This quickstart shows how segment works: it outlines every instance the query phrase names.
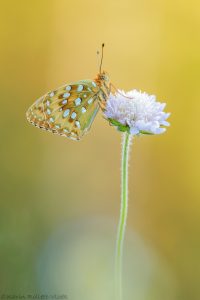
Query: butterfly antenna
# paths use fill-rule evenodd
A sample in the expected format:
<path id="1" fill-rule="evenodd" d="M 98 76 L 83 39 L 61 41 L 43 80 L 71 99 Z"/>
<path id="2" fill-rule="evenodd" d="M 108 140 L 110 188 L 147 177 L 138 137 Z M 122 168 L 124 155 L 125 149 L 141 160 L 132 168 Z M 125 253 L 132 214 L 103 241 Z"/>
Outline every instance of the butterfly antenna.
<path id="1" fill-rule="evenodd" d="M 101 59 L 100 63 L 99 72 L 101 75 L 101 70 L 103 59 L 103 50 L 105 45 L 103 42 L 102 46 L 101 55 Z"/>

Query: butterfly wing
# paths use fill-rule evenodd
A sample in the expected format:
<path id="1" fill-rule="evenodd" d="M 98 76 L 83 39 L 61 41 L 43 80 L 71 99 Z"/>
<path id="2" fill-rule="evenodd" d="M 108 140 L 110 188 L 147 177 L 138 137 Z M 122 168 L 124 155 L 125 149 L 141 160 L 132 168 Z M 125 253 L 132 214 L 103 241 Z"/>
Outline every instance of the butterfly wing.
<path id="1" fill-rule="evenodd" d="M 63 86 L 55 90 L 48 93 L 36 101 L 28 110 L 26 114 L 28 121 L 37 127 L 68 137 L 75 140 L 79 140 L 89 129 L 99 109 L 98 97 L 100 89 L 93 80 L 83 80 Z"/>

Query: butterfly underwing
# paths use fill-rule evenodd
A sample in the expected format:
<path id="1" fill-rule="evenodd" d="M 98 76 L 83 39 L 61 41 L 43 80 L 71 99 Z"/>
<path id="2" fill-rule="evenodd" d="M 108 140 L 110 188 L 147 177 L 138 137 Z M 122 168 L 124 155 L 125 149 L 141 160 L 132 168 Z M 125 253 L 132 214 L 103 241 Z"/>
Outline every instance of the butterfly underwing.
<path id="1" fill-rule="evenodd" d="M 83 80 L 65 85 L 49 92 L 34 102 L 32 106 L 27 110 L 26 116 L 29 122 L 37 127 L 69 138 L 75 140 L 80 140 L 84 134 L 88 132 L 93 121 L 100 107 L 104 109 L 105 105 L 110 93 L 110 80 L 108 74 L 104 71 L 99 73 L 94 80 Z"/>

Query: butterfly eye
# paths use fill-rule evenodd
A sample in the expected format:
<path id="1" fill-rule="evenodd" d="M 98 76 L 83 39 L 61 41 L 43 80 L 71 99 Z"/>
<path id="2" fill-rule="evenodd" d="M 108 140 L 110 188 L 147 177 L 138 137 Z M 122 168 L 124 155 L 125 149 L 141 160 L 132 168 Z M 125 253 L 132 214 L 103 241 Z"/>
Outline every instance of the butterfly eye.
<path id="1" fill-rule="evenodd" d="M 110 80 L 109 76 L 107 72 L 103 71 L 100 75 L 102 78 L 101 79 L 105 81 L 110 81 Z"/>
<path id="2" fill-rule="evenodd" d="M 107 74 L 100 74 L 100 77 L 99 75 L 100 80 L 107 81 L 109 81 L 109 78 Z"/>

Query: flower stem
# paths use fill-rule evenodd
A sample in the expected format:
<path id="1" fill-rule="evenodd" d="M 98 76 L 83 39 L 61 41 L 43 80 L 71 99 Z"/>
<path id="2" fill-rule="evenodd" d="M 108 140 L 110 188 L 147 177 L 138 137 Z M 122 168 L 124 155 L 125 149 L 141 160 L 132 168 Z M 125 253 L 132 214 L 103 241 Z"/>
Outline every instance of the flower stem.
<path id="1" fill-rule="evenodd" d="M 115 283 L 116 299 L 118 300 L 122 300 L 122 268 L 123 246 L 123 242 L 124 240 L 126 223 L 128 211 L 128 168 L 129 148 L 131 140 L 131 136 L 128 132 L 124 132 L 126 133 L 123 133 L 122 147 L 121 174 L 121 202 L 120 217 L 118 227 L 117 239 L 116 243 L 115 272 L 116 272 L 115 276 Z"/>

